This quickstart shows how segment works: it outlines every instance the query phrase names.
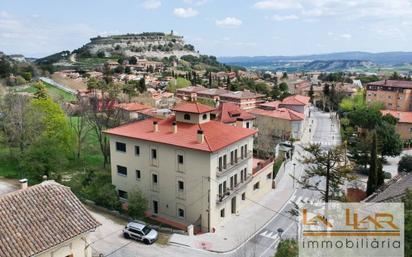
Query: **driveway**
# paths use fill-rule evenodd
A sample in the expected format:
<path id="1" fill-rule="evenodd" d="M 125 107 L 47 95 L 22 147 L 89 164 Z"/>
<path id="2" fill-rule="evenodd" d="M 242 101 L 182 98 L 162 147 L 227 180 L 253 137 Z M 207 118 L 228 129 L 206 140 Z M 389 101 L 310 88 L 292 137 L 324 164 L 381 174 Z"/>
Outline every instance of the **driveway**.
<path id="1" fill-rule="evenodd" d="M 7 179 L 0 178 L 0 195 L 6 194 L 14 191 L 18 190 L 20 186 L 18 181 L 15 180 Z"/>

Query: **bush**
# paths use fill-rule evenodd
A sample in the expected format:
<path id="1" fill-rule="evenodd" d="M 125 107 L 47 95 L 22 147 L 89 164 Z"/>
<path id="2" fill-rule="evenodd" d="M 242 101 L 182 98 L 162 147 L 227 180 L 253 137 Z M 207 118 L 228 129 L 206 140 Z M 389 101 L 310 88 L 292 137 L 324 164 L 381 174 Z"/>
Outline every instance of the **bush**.
<path id="1" fill-rule="evenodd" d="M 403 155 L 401 159 L 398 164 L 398 172 L 411 172 L 412 170 L 412 155 Z"/>
<path id="2" fill-rule="evenodd" d="M 384 179 L 391 179 L 392 178 L 392 174 L 389 172 L 384 172 Z"/>
<path id="3" fill-rule="evenodd" d="M 128 200 L 128 215 L 134 219 L 144 218 L 144 213 L 148 208 L 148 202 L 145 198 L 141 191 L 136 188 L 135 190 L 129 193 Z"/>
<path id="4" fill-rule="evenodd" d="M 288 239 L 284 240 L 283 240 L 279 243 L 277 251 L 275 257 L 297 257 L 298 255 L 298 245 L 296 240 Z"/>

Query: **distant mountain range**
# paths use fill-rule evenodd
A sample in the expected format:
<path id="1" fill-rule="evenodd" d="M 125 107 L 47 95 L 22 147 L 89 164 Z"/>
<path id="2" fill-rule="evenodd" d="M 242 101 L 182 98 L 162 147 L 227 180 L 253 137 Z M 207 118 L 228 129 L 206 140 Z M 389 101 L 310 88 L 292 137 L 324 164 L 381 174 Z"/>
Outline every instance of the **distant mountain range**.
<path id="1" fill-rule="evenodd" d="M 258 69 L 281 70 L 318 70 L 322 71 L 343 70 L 348 70 L 356 68 L 369 68 L 374 67 L 397 66 L 412 63 L 412 52 L 387 52 L 379 53 L 357 52 L 343 52 L 339 53 L 319 54 L 310 55 L 292 56 L 259 56 L 249 57 L 245 56 L 227 57 L 221 57 L 217 59 L 223 63 L 243 66 L 247 68 Z"/>

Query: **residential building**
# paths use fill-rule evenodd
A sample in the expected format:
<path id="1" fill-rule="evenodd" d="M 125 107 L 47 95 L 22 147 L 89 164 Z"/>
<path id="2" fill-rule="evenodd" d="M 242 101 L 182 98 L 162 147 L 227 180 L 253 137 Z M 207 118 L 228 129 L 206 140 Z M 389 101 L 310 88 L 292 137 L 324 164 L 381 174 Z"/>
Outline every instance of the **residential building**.
<path id="1" fill-rule="evenodd" d="M 256 117 L 244 110 L 240 109 L 240 107 L 232 103 L 221 103 L 211 114 L 211 119 L 214 120 L 219 121 L 226 124 L 237 126 L 245 128 L 253 128 L 254 126 L 254 121 Z"/>
<path id="2" fill-rule="evenodd" d="M 407 142 L 412 140 L 412 112 L 395 111 L 391 110 L 383 110 L 381 111 L 382 115 L 387 115 L 387 114 L 391 115 L 397 119 L 396 130 L 396 131 L 404 142 Z"/>
<path id="3" fill-rule="evenodd" d="M 201 91 L 206 90 L 206 88 L 202 86 L 190 86 L 188 87 L 177 89 L 176 94 L 176 96 L 184 100 L 189 101 L 196 101 L 197 97 L 197 92 Z"/>
<path id="4" fill-rule="evenodd" d="M 116 104 L 115 107 L 116 108 L 120 111 L 120 115 L 121 119 L 125 121 L 136 120 L 144 119 L 148 117 L 145 113 L 146 110 L 151 109 L 152 109 L 152 107 L 138 103 L 122 103 L 120 104 Z"/>
<path id="5" fill-rule="evenodd" d="M 390 110 L 403 111 L 412 111 L 412 81 L 386 80 L 368 83 L 366 87 L 366 102 L 382 102 L 386 109 Z"/>
<path id="6" fill-rule="evenodd" d="M 105 131 L 110 139 L 112 180 L 121 199 L 127 202 L 128 195 L 137 188 L 143 193 L 150 203 L 150 207 L 147 213 L 149 217 L 178 228 L 185 229 L 190 225 L 194 225 L 196 231 L 214 231 L 222 221 L 233 218 L 251 203 L 248 199 L 255 201 L 266 194 L 272 187 L 273 173 L 273 162 L 269 161 L 254 170 L 252 153 L 255 130 L 229 125 L 209 119 L 214 108 L 197 103 L 187 102 L 176 106 L 173 110 L 176 115 L 162 120 L 153 118 L 132 123 Z"/>
<path id="7" fill-rule="evenodd" d="M 0 197 L 0 256 L 9 257 L 92 257 L 91 249 L 88 234 L 93 231 L 100 225 L 91 215 L 71 191 L 68 187 L 59 184 L 53 181 L 47 181 L 37 185 L 27 188 L 27 180 L 21 180 L 22 185 L 22 189 L 14 192 L 9 193 Z"/>
<path id="8" fill-rule="evenodd" d="M 375 192 L 364 200 L 366 202 L 401 202 L 403 197 L 405 196 L 407 191 L 412 191 L 412 173 L 407 173 L 405 174 L 400 174 L 396 176 L 376 190 Z"/>

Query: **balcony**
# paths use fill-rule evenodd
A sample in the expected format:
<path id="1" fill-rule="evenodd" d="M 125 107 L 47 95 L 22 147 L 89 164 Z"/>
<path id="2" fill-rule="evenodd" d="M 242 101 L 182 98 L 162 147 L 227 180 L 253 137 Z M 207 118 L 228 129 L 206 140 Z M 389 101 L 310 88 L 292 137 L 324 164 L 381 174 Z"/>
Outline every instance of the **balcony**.
<path id="1" fill-rule="evenodd" d="M 253 151 L 249 151 L 245 154 L 247 155 L 243 155 L 243 158 L 239 158 L 233 162 L 233 164 L 230 163 L 230 162 L 220 167 L 216 167 L 217 172 L 216 173 L 217 177 L 223 176 L 224 175 L 228 173 L 234 168 L 244 163 L 253 156 Z"/>
<path id="2" fill-rule="evenodd" d="M 242 183 L 238 183 L 233 189 L 227 189 L 225 193 L 226 194 L 221 195 L 217 194 L 216 203 L 219 204 L 224 203 L 225 201 L 233 196 L 246 187 L 249 182 L 251 181 L 253 176 L 250 174 L 248 174 L 246 178 Z"/>

